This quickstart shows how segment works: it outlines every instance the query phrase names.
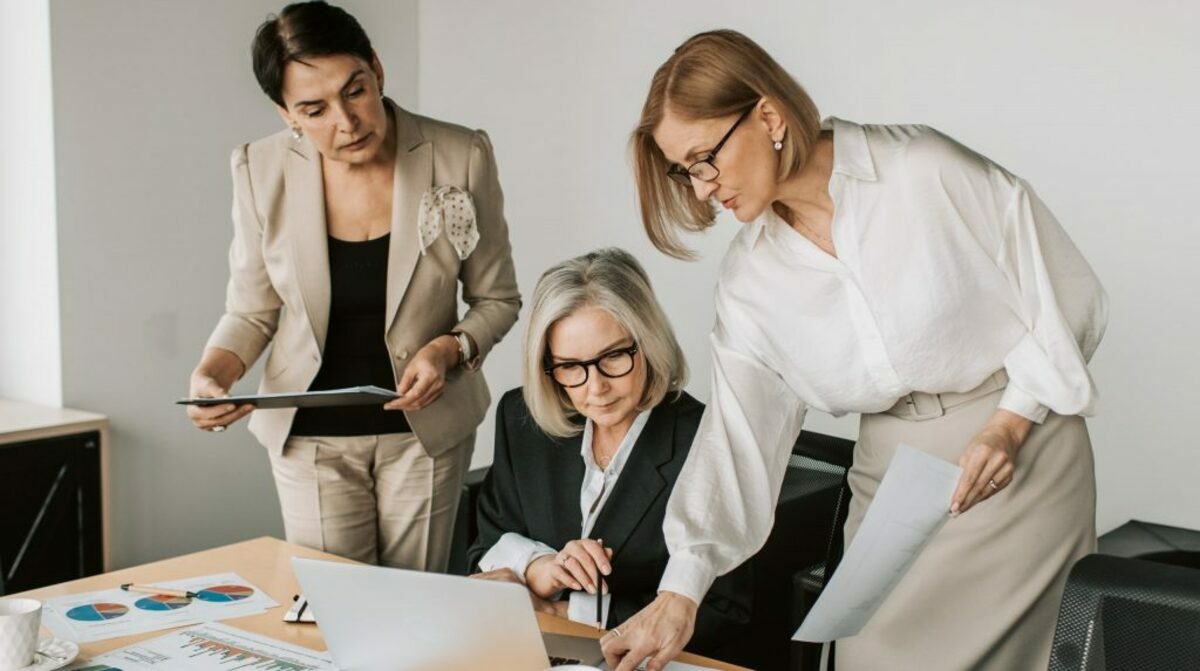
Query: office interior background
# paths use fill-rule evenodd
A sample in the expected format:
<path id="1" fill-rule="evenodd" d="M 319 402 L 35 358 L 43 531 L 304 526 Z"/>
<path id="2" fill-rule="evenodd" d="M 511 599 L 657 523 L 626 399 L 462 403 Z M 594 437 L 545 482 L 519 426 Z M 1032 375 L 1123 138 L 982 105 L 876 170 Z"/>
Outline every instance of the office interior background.
<path id="1" fill-rule="evenodd" d="M 386 92 L 409 110 L 489 131 L 495 145 L 520 286 L 527 299 L 541 271 L 554 262 L 601 246 L 618 245 L 635 253 L 647 268 L 693 368 L 688 391 L 707 400 L 713 287 L 721 254 L 739 224 L 726 214 L 709 234 L 690 240 L 701 260 L 687 264 L 655 253 L 639 225 L 627 143 L 653 71 L 687 35 L 717 26 L 738 29 L 758 41 L 808 89 L 823 113 L 861 122 L 930 124 L 1031 181 L 1096 270 L 1112 299 L 1109 330 L 1091 366 L 1103 399 L 1090 425 L 1096 452 L 1100 533 L 1133 518 L 1198 529 L 1200 455 L 1191 421 L 1198 378 L 1200 210 L 1200 47 L 1192 28 L 1200 23 L 1200 5 L 1181 0 L 1138 3 L 1063 1 L 844 3 L 831 0 L 639 2 L 335 0 L 359 18 L 375 44 L 387 74 Z M 249 46 L 255 27 L 284 1 L 0 0 L 0 397 L 99 412 L 110 417 L 112 561 L 117 568 L 264 534 L 283 535 L 266 453 L 241 424 L 220 435 L 195 430 L 173 401 L 186 393 L 189 373 L 223 307 L 231 193 L 229 149 L 283 127 L 251 74 Z M 522 319 L 484 365 L 494 398 L 518 384 Z M 807 428 L 853 438 L 857 419 L 812 413 Z M 479 429 L 473 465 L 491 463 L 491 420 Z M 236 387 L 237 392 L 255 389 L 262 363 Z"/>

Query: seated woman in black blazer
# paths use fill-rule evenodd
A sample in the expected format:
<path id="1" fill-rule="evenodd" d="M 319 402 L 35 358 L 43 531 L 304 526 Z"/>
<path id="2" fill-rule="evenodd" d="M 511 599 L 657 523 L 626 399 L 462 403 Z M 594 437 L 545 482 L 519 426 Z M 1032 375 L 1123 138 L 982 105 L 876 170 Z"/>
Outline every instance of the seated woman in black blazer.
<path id="1" fill-rule="evenodd" d="M 468 552 L 471 564 L 485 573 L 477 577 L 517 581 L 527 585 L 538 609 L 589 624 L 597 623 L 595 593 L 604 592 L 604 628 L 615 627 L 654 600 L 661 575 L 669 556 L 662 531 L 665 507 L 700 421 L 703 405 L 682 390 L 687 375 L 684 357 L 643 269 L 631 255 L 619 249 L 604 249 L 562 263 L 545 272 L 536 287 L 525 344 L 524 387 L 505 393 L 497 409 L 494 463 L 481 490 L 478 513 L 480 537 Z M 749 619 L 751 582 L 748 568 L 742 567 L 717 580 L 700 607 L 689 650 L 704 653 L 737 636 Z"/>

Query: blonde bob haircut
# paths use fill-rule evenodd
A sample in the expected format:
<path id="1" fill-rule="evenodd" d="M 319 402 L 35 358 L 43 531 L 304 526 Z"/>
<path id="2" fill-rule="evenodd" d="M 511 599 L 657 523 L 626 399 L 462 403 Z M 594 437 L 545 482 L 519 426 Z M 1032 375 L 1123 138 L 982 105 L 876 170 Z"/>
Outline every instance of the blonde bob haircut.
<path id="1" fill-rule="evenodd" d="M 534 291 L 529 322 L 525 335 L 523 370 L 523 395 L 534 421 L 548 435 L 562 437 L 573 436 L 582 430 L 577 411 L 564 390 L 544 370 L 550 357 L 548 333 L 558 321 L 584 308 L 595 307 L 604 310 L 630 334 L 642 354 L 646 370 L 646 386 L 638 406 L 639 411 L 655 407 L 670 393 L 680 393 L 687 379 L 686 361 L 669 322 L 655 296 L 648 276 L 633 256 L 620 248 L 605 248 L 568 260 L 551 267 L 542 275 Z"/>
<path id="2" fill-rule="evenodd" d="M 802 87 L 756 43 L 741 33 L 730 30 L 715 30 L 694 35 L 679 46 L 654 74 L 638 125 L 631 138 L 636 184 L 642 221 L 649 238 L 657 249 L 676 258 L 691 259 L 695 254 L 680 241 L 679 231 L 702 232 L 713 224 L 716 211 L 710 202 L 697 200 L 692 190 L 670 180 L 666 173 L 671 164 L 660 150 L 652 135 L 669 107 L 672 113 L 688 119 L 713 119 L 743 113 L 765 98 L 771 100 L 786 126 L 777 177 L 781 181 L 798 173 L 804 166 L 820 133 L 820 119 L 816 105 Z"/>

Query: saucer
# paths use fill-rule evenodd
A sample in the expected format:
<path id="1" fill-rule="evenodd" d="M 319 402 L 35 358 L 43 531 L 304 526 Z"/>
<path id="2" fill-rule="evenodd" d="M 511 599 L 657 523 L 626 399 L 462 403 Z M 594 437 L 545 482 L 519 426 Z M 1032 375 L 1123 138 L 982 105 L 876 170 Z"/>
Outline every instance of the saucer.
<path id="1" fill-rule="evenodd" d="M 40 641 L 32 664 L 21 668 L 17 671 L 53 671 L 66 666 L 75 660 L 80 652 L 77 644 L 63 639 L 49 638 Z"/>

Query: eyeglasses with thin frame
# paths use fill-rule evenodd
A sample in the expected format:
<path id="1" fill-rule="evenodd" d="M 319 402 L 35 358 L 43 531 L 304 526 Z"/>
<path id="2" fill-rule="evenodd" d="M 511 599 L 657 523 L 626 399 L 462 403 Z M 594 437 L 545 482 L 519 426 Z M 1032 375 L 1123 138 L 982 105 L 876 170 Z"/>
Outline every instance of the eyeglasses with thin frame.
<path id="1" fill-rule="evenodd" d="M 714 162 L 717 155 L 743 120 L 747 117 L 755 107 L 751 107 L 744 111 L 707 156 L 693 163 L 686 169 L 674 164 L 667 169 L 666 174 L 672 180 L 686 187 L 692 187 L 692 178 L 705 182 L 714 181 L 720 174 L 720 170 L 716 167 Z"/>
<path id="2" fill-rule="evenodd" d="M 584 361 L 571 361 L 547 365 L 543 371 L 552 377 L 561 387 L 574 388 L 588 383 L 590 367 L 595 367 L 599 374 L 611 379 L 625 376 L 634 369 L 635 355 L 639 350 L 638 345 L 634 345 L 609 351 L 596 358 Z"/>

